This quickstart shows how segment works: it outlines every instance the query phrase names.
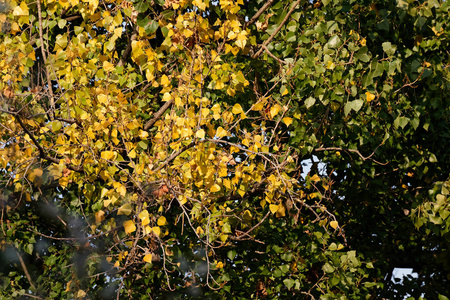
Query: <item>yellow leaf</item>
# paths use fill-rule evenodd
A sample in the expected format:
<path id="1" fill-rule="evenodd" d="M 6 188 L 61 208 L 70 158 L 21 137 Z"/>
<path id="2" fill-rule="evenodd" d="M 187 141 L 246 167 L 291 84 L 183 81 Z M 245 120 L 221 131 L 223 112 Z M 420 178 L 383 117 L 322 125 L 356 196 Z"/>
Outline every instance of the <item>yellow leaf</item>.
<path id="1" fill-rule="evenodd" d="M 333 229 L 335 229 L 339 226 L 337 221 L 332 221 L 331 220 L 330 225 Z"/>
<path id="2" fill-rule="evenodd" d="M 196 133 L 196 137 L 201 138 L 199 139 L 204 139 L 205 135 L 205 131 L 202 129 L 198 130 Z"/>
<path id="3" fill-rule="evenodd" d="M 86 292 L 84 292 L 84 291 L 80 289 L 81 290 L 78 290 L 77 294 L 77 298 L 82 298 L 86 296 Z"/>
<path id="4" fill-rule="evenodd" d="M 281 120 L 287 125 L 285 126 L 289 126 L 293 121 L 293 119 L 289 117 L 286 117 Z"/>
<path id="5" fill-rule="evenodd" d="M 276 217 L 284 217 L 285 215 L 285 209 L 284 205 L 280 204 L 278 205 L 278 209 L 276 213 Z"/>
<path id="6" fill-rule="evenodd" d="M 143 210 L 139 215 L 139 217 L 141 221 L 142 226 L 145 226 L 149 224 L 150 223 L 149 214 L 147 210 Z"/>
<path id="7" fill-rule="evenodd" d="M 226 234 L 224 234 L 219 237 L 222 242 L 226 242 L 227 238 L 228 240 L 228 235 Z"/>
<path id="8" fill-rule="evenodd" d="M 117 154 L 116 152 L 112 151 L 102 151 L 101 154 L 101 158 L 107 160 L 114 160 L 116 158 Z"/>
<path id="9" fill-rule="evenodd" d="M 210 191 L 214 193 L 215 192 L 217 192 L 221 190 L 220 186 L 218 184 L 214 184 L 211 188 Z"/>
<path id="10" fill-rule="evenodd" d="M 166 92 L 167 93 L 164 93 L 163 97 L 163 101 L 167 102 L 171 100 L 172 98 L 170 93 Z"/>
<path id="11" fill-rule="evenodd" d="M 143 259 L 145 263 L 146 262 L 151 263 L 152 261 L 152 254 L 150 253 L 148 254 L 146 254 Z"/>
<path id="12" fill-rule="evenodd" d="M 223 128 L 221 126 L 217 129 L 216 133 L 216 137 L 219 138 L 220 138 L 227 135 L 227 131 Z"/>
<path id="13" fill-rule="evenodd" d="M 169 78 L 165 75 L 164 74 L 161 78 L 161 84 L 165 87 L 169 85 L 170 83 Z"/>
<path id="14" fill-rule="evenodd" d="M 263 109 L 265 104 L 265 101 L 259 101 L 259 102 L 252 106 L 252 110 L 257 111 L 259 111 Z"/>
<path id="15" fill-rule="evenodd" d="M 375 99 L 375 95 L 369 92 L 367 92 L 365 93 L 367 102 L 370 102 Z"/>
<path id="16" fill-rule="evenodd" d="M 109 190 L 105 188 L 102 188 L 101 193 L 101 198 L 103 198 Z"/>
<path id="17" fill-rule="evenodd" d="M 22 1 L 20 5 L 20 6 L 15 7 L 14 12 L 13 10 L 13 15 L 16 16 L 25 16 L 29 15 L 29 10 L 27 4 L 26 5 L 25 1 Z"/>
<path id="18" fill-rule="evenodd" d="M 129 157 L 133 159 L 137 156 L 136 155 L 135 149 L 132 149 L 128 154 Z"/>
<path id="19" fill-rule="evenodd" d="M 116 266 L 116 268 L 120 266 L 120 262 L 118 261 L 116 261 L 114 265 L 115 268 Z"/>
<path id="20" fill-rule="evenodd" d="M 123 224 L 125 231 L 126 235 L 127 234 L 134 232 L 136 229 L 135 223 L 131 220 L 126 220 L 128 221 L 124 221 Z"/>
<path id="21" fill-rule="evenodd" d="M 104 61 L 103 64 L 103 69 L 108 72 L 111 71 L 115 70 L 115 66 L 111 63 L 107 61 Z"/>
<path id="22" fill-rule="evenodd" d="M 224 267 L 224 264 L 221 262 L 219 262 L 216 264 L 216 268 L 220 269 Z"/>
<path id="23" fill-rule="evenodd" d="M 158 219 L 157 224 L 159 226 L 163 226 L 168 224 L 166 218 L 163 216 L 162 216 Z"/>
<path id="24" fill-rule="evenodd" d="M 311 181 L 316 182 L 320 181 L 320 177 L 316 174 L 314 175 L 310 178 Z"/>
<path id="25" fill-rule="evenodd" d="M 105 218 L 105 212 L 101 210 L 95 213 L 95 220 L 96 224 L 97 224 L 104 220 Z"/>
<path id="26" fill-rule="evenodd" d="M 117 184 L 116 190 L 120 195 L 124 197 L 126 194 L 126 187 L 124 185 L 120 184 L 118 186 Z"/>
<path id="27" fill-rule="evenodd" d="M 337 250 L 340 250 L 344 248 L 344 245 L 340 244 L 339 244 L 337 248 Z"/>
<path id="28" fill-rule="evenodd" d="M 61 177 L 59 180 L 59 185 L 64 188 L 67 187 L 67 186 L 69 182 L 69 177 Z"/>
<path id="29" fill-rule="evenodd" d="M 270 211 L 274 214 L 278 211 L 279 207 L 277 206 L 279 205 L 271 204 L 269 206 Z"/>
<path id="30" fill-rule="evenodd" d="M 196 229 L 196 233 L 199 234 L 203 234 L 204 232 L 204 231 L 199 225 Z"/>
<path id="31" fill-rule="evenodd" d="M 36 177 L 41 177 L 43 174 L 43 170 L 40 168 L 36 168 L 38 169 L 34 169 L 34 171 L 33 171 Z"/>
<path id="32" fill-rule="evenodd" d="M 232 109 L 232 113 L 235 114 L 239 114 L 244 113 L 244 112 L 240 104 L 236 103 L 233 107 Z"/>
<path id="33" fill-rule="evenodd" d="M 282 86 L 281 91 L 281 96 L 283 96 L 287 95 L 289 91 L 288 90 L 285 86 Z"/>
<path id="34" fill-rule="evenodd" d="M 156 226 L 154 227 L 152 227 L 152 232 L 159 237 L 161 233 L 161 231 L 160 227 Z"/>
<path id="35" fill-rule="evenodd" d="M 270 118 L 272 118 L 272 119 L 280 112 L 281 108 L 282 107 L 278 104 L 275 105 L 270 108 Z"/>
<path id="36" fill-rule="evenodd" d="M 130 215 L 132 211 L 132 209 L 133 209 L 131 204 L 129 203 L 127 203 L 123 205 L 118 209 L 118 215 Z"/>

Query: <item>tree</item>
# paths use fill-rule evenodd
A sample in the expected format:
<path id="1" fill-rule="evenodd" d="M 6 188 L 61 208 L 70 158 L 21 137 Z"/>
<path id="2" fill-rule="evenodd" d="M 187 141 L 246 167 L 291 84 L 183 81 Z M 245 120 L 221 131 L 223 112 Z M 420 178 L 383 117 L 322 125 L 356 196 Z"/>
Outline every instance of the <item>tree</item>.
<path id="1" fill-rule="evenodd" d="M 369 298 L 402 299 L 406 296 L 446 299 L 449 293 L 450 190 L 449 119 L 449 6 L 447 1 L 285 1 L 203 0 L 69 1 L 13 1 L 1 4 L 0 85 L 1 250 L 0 279 L 2 297 L 50 299 L 80 298 L 95 299 L 133 298 L 172 299 L 191 297 L 236 299 L 296 297 L 300 299 Z M 395 267 L 409 267 L 419 274 L 400 283 L 391 280 Z M 311 161 L 310 171 L 305 171 L 306 161 Z"/>

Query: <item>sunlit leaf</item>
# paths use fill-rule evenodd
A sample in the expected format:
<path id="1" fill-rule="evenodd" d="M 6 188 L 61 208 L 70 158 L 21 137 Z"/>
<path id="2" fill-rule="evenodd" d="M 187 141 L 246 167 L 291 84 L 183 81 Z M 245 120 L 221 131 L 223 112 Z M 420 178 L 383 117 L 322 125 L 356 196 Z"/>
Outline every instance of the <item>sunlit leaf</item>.
<path id="1" fill-rule="evenodd" d="M 126 234 L 129 234 L 135 231 L 136 229 L 136 227 L 134 221 L 130 220 L 126 220 L 128 221 L 124 221 L 123 224 L 125 231 Z"/>

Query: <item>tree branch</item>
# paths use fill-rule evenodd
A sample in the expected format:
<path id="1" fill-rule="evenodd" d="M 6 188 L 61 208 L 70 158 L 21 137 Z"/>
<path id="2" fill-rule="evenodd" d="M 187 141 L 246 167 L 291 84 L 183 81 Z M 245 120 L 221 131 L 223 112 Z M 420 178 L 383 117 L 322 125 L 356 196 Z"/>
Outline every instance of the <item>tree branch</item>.
<path id="1" fill-rule="evenodd" d="M 43 35 L 42 18 L 41 1 L 37 1 L 38 15 L 39 38 L 41 44 L 42 45 L 40 45 L 42 57 L 44 62 L 45 67 L 45 71 L 48 82 L 47 81 L 49 94 L 50 110 L 49 117 L 51 120 L 54 118 L 54 114 L 55 104 L 52 86 L 51 87 L 51 82 L 47 65 L 47 60 L 46 51 L 44 45 Z"/>
<path id="2" fill-rule="evenodd" d="M 38 150 L 41 158 L 47 160 L 56 164 L 60 164 L 60 159 L 55 158 L 47 155 L 42 147 L 31 132 L 27 129 L 25 125 L 22 121 L 19 115 L 16 114 L 15 116 L 19 124 L 25 132 L 30 138 L 31 139 Z M 84 170 L 80 167 L 78 167 L 68 164 L 67 163 L 67 168 L 73 171 L 77 172 L 81 172 Z"/>
<path id="3" fill-rule="evenodd" d="M 274 0 L 268 0 L 258 11 L 246 24 L 245 22 L 244 29 L 255 22 L 266 9 L 272 4 Z"/>
<path id="4" fill-rule="evenodd" d="M 15 247 L 14 249 L 18 257 L 22 268 L 29 283 L 32 288 L 36 291 L 38 290 L 36 288 L 32 281 L 31 277 L 25 264 L 21 255 Z M 37 297 L 40 299 L 43 299 L 39 297 Z"/>
<path id="5" fill-rule="evenodd" d="M 144 129 L 145 131 L 149 130 L 164 113 L 170 106 L 173 102 L 173 98 L 172 100 L 168 101 L 155 113 L 154 117 L 145 124 Z"/>
<path id="6" fill-rule="evenodd" d="M 265 51 L 265 49 L 264 49 L 272 40 L 275 36 L 281 29 L 287 21 L 297 6 L 301 1 L 302 0 L 297 0 L 292 6 L 291 8 L 283 20 L 278 27 L 272 34 L 263 44 L 260 48 L 260 50 L 251 57 L 254 59 L 260 56 L 263 51 Z"/>
<path id="7" fill-rule="evenodd" d="M 193 141 L 188 145 L 184 146 L 183 148 L 178 151 L 173 153 L 164 163 L 154 170 L 153 171 L 153 172 L 157 172 L 167 165 L 183 152 L 197 144 Z"/>
<path id="8" fill-rule="evenodd" d="M 118 66 L 123 66 L 125 63 L 132 50 L 132 43 L 135 39 L 136 40 L 138 32 L 138 26 L 136 25 L 130 38 L 129 38 L 127 46 L 123 53 L 117 65 Z"/>

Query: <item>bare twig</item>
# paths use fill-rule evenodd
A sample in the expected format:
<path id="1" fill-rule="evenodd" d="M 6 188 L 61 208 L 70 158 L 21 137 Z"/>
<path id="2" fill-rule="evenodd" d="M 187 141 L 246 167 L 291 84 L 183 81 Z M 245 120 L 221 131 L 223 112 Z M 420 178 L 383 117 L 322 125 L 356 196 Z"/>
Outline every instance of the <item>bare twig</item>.
<path id="1" fill-rule="evenodd" d="M 22 268 L 29 283 L 32 288 L 36 291 L 37 291 L 35 285 L 33 283 L 30 275 L 27 268 L 21 255 L 15 247 L 14 249 L 18 257 Z M 36 298 L 43 299 L 39 297 L 38 297 Z"/>
<path id="2" fill-rule="evenodd" d="M 376 163 L 377 164 L 382 165 L 386 165 L 390 162 L 383 163 L 379 162 L 376 160 L 372 158 L 376 150 L 370 155 L 366 157 L 362 155 L 359 151 L 360 150 L 353 149 L 349 149 L 338 147 L 321 147 L 323 146 L 320 147 L 315 149 L 315 151 L 343 151 L 352 152 L 358 154 L 364 161 L 369 159 Z"/>
<path id="3" fill-rule="evenodd" d="M 274 1 L 275 0 L 268 0 L 258 11 L 246 24 L 245 22 L 244 28 L 245 28 L 254 23 L 260 16 Z"/>

